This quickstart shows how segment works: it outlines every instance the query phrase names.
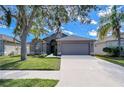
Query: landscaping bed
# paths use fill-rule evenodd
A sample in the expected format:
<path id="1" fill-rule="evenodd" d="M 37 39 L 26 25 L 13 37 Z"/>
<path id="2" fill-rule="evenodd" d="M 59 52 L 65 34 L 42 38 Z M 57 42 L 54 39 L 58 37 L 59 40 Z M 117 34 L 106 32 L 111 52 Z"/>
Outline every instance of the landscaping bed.
<path id="1" fill-rule="evenodd" d="M 0 79 L 0 87 L 54 87 L 58 82 L 58 80 L 54 80 L 44 79 Z"/>
<path id="2" fill-rule="evenodd" d="M 18 56 L 1 56 L 0 59 L 0 70 L 59 70 L 60 68 L 60 58 L 54 57 L 49 57 L 47 58 L 48 57 L 42 58 L 43 57 L 28 56 L 28 59 L 26 61 L 22 61 L 18 60 L 21 58 Z"/>
<path id="3" fill-rule="evenodd" d="M 113 63 L 123 66 L 124 66 L 124 57 L 115 57 L 107 56 L 97 55 L 96 57 L 107 61 Z"/>

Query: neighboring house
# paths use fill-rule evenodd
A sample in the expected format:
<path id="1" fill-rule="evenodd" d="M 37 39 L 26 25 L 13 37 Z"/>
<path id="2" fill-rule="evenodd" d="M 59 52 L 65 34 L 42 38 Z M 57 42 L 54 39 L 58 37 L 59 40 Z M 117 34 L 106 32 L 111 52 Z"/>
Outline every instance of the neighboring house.
<path id="1" fill-rule="evenodd" d="M 20 51 L 21 49 L 19 41 L 16 40 L 12 37 L 6 35 L 0 34 L 0 55 L 16 55 L 20 54 Z M 27 52 L 29 52 L 29 46 L 31 45 L 27 44 Z"/>
<path id="2" fill-rule="evenodd" d="M 85 38 L 73 35 L 70 36 L 63 33 L 60 34 L 59 32 L 59 35 L 56 33 L 53 34 L 47 37 L 42 40 L 33 40 L 31 45 L 34 46 L 30 49 L 34 51 L 34 52 L 31 53 L 35 54 L 39 54 L 39 51 L 42 55 L 42 53 L 49 54 L 54 53 L 52 54 L 61 55 L 88 55 L 93 54 L 94 50 L 94 45 L 93 45 L 95 40 Z M 58 38 L 59 36 L 59 40 Z M 33 43 L 34 41 L 34 45 Z M 45 43 L 42 43 L 43 42 Z"/>
<path id="3" fill-rule="evenodd" d="M 103 52 L 103 48 L 108 47 L 117 47 L 118 46 L 118 42 L 117 38 L 114 38 L 113 36 L 109 36 L 107 37 L 103 40 L 97 40 L 94 44 L 94 54 L 106 55 L 105 54 L 107 53 Z M 121 34 L 121 46 L 124 47 L 124 32 L 122 33 Z"/>

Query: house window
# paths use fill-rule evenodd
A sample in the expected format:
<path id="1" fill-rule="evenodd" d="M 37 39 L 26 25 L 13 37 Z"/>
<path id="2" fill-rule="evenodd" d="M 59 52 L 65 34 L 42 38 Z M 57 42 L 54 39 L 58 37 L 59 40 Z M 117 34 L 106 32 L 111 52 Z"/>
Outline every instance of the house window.
<path id="1" fill-rule="evenodd" d="M 40 47 L 40 45 L 39 41 L 36 45 L 36 46 L 37 51 Z"/>

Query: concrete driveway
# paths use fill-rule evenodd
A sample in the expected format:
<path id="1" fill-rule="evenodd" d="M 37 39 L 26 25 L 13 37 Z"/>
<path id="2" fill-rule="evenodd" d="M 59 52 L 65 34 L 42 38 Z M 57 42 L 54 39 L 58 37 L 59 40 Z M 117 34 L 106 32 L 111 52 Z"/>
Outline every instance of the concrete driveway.
<path id="1" fill-rule="evenodd" d="M 95 86 L 99 87 L 103 86 L 111 86 L 109 87 L 116 86 L 124 86 L 124 67 L 118 66 L 120 65 L 113 64 L 97 58 L 90 56 L 68 56 L 70 55 L 66 56 L 65 55 L 61 57 L 61 64 L 60 77 L 60 81 L 57 86 L 58 87 L 80 87 L 84 86 L 87 87 L 92 86 L 96 87 Z"/>

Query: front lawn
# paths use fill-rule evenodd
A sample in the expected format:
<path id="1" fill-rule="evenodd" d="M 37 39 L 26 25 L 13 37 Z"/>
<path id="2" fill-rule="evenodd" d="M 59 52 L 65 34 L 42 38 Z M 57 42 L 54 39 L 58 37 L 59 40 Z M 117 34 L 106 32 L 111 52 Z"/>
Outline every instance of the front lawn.
<path id="1" fill-rule="evenodd" d="M 0 79 L 0 87 L 54 87 L 58 82 L 58 80 L 54 80 L 44 79 Z"/>
<path id="2" fill-rule="evenodd" d="M 53 57 L 45 58 L 30 56 L 28 56 L 28 60 L 26 61 L 22 61 L 18 60 L 21 58 L 18 56 L 12 56 L 14 57 L 10 56 L 1 56 L 0 59 L 0 70 L 6 70 L 10 69 L 17 70 L 30 70 L 28 69 L 33 70 L 59 70 L 60 68 L 60 58 L 55 58 L 57 57 L 51 58 Z"/>
<path id="3" fill-rule="evenodd" d="M 123 66 L 124 66 L 124 57 L 115 57 L 103 56 L 97 55 L 96 57 L 110 62 L 113 63 Z"/>

